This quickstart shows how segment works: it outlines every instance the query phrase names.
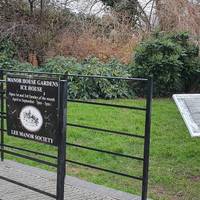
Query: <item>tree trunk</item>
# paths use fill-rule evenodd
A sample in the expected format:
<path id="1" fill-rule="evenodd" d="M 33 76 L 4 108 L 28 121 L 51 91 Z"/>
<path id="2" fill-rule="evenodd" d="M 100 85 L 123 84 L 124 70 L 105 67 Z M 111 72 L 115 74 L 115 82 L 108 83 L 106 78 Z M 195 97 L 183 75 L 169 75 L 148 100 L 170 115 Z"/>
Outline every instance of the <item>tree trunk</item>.
<path id="1" fill-rule="evenodd" d="M 33 15 L 33 11 L 34 1 L 36 0 L 27 0 L 29 1 L 30 11 L 30 15 L 32 16 Z"/>
<path id="2" fill-rule="evenodd" d="M 44 4 L 44 0 L 40 0 L 40 10 L 41 18 L 43 16 Z"/>

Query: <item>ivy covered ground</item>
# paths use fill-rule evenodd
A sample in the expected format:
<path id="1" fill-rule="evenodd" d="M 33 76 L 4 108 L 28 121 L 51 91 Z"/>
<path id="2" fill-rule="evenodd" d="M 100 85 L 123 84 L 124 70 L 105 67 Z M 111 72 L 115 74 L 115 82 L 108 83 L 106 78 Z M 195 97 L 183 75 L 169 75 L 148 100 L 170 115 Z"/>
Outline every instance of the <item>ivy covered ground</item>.
<path id="1" fill-rule="evenodd" d="M 189 134 L 179 113 L 173 101 L 168 99 L 154 99 L 153 103 L 152 122 L 151 152 L 150 163 L 149 195 L 152 199 L 159 200 L 200 200 L 200 139 L 196 138 L 192 139 Z M 131 111 L 124 109 L 120 109 L 70 103 L 68 106 L 68 119 L 70 123 L 78 123 L 84 125 L 89 125 L 116 130 L 129 131 L 133 133 L 143 133 L 144 129 L 144 113 L 137 111 Z M 139 139 L 132 139 L 125 137 L 111 135 L 103 133 L 94 132 L 68 127 L 68 142 L 81 144 L 126 154 L 141 156 L 143 142 Z M 87 150 L 82 150 L 68 146 L 68 159 L 72 159 L 122 172 L 126 172 L 133 175 L 141 175 L 142 170 L 140 162 L 128 160 L 124 158 L 118 158 L 109 155 L 105 155 L 101 153 L 91 152 Z M 69 164 L 67 168 L 68 174 L 99 184 L 136 194 L 140 194 L 140 182 L 133 180 L 116 176 L 85 168 Z M 56 155 L 56 148 L 28 141 L 6 136 L 6 143 L 42 152 L 50 153 Z M 30 161 L 5 155 L 7 159 L 12 159 L 17 161 L 23 163 L 53 171 L 55 169 Z M 108 103 L 115 103 L 129 105 L 144 105 L 144 100 L 113 100 L 105 101 Z M 38 158 L 47 159 L 38 156 Z"/>

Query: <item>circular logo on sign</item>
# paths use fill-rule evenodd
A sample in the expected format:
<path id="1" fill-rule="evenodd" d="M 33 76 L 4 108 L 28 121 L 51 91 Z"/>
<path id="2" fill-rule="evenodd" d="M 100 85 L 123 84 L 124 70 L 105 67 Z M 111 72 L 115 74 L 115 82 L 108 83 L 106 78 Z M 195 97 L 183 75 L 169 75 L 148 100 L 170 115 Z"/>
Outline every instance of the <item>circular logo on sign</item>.
<path id="1" fill-rule="evenodd" d="M 36 132 L 40 130 L 43 124 L 43 119 L 41 113 L 36 107 L 32 106 L 27 106 L 23 107 L 20 113 L 20 119 L 22 126 L 26 129 L 31 132 Z"/>

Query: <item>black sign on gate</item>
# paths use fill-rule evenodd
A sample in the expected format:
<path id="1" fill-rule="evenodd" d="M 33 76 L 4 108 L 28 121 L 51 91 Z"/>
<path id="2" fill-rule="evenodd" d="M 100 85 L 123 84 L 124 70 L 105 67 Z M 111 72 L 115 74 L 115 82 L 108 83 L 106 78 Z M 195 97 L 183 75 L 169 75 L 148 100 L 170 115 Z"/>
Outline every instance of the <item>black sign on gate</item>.
<path id="1" fill-rule="evenodd" d="M 12 75 L 8 75 L 7 78 L 7 125 L 8 135 L 36 141 L 46 143 L 52 145 L 58 145 L 58 128 L 59 118 L 58 107 L 59 85 L 59 80 L 51 78 L 47 78 L 26 76 Z"/>
<path id="2" fill-rule="evenodd" d="M 51 194 L 37 189 L 36 190 L 41 193 L 60 200 L 64 200 L 64 190 L 66 170 L 65 159 L 66 161 L 66 119 L 67 87 L 67 76 L 61 76 L 66 80 L 60 80 L 60 78 L 56 78 L 34 75 L 25 75 L 7 74 L 6 82 L 7 122 L 7 131 L 8 135 L 43 143 L 51 145 L 57 146 L 58 152 L 57 160 L 57 164 L 51 163 L 47 161 L 43 161 L 27 156 L 26 158 L 52 166 L 57 167 L 57 182 L 56 195 Z M 3 153 L 6 153 L 24 158 L 23 155 L 6 150 L 4 150 L 4 144 L 3 135 L 2 133 L 0 147 L 2 162 L 4 158 Z M 1 95 L 1 113 L 4 107 L 3 102 L 3 95 Z M 33 190 L 35 189 L 29 186 L 23 186 Z M 15 184 L 22 185 L 22 183 L 15 182 Z M 1 117 L 1 127 L 3 127 L 2 119 Z M 12 181 L 5 178 L 8 181 Z"/>

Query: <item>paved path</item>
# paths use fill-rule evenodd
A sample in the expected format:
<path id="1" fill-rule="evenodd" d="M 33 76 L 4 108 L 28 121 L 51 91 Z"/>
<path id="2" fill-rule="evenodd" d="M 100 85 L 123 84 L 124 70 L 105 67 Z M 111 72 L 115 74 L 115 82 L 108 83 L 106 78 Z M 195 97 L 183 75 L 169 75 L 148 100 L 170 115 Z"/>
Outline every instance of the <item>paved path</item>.
<path id="1" fill-rule="evenodd" d="M 23 165 L 12 161 L 5 161 L 0 163 L 0 200 L 52 200 L 55 198 L 50 197 L 20 186 L 14 184 L 7 181 L 6 179 L 10 179 L 19 182 L 23 183 L 32 187 L 37 188 L 45 191 L 52 194 L 56 194 L 55 193 L 56 184 L 55 186 L 56 178 L 56 174 L 51 172 L 28 166 Z M 140 200 L 141 198 L 126 193 L 100 186 L 84 181 L 78 179 L 73 177 L 68 176 L 66 177 L 65 194 L 65 200 Z"/>

